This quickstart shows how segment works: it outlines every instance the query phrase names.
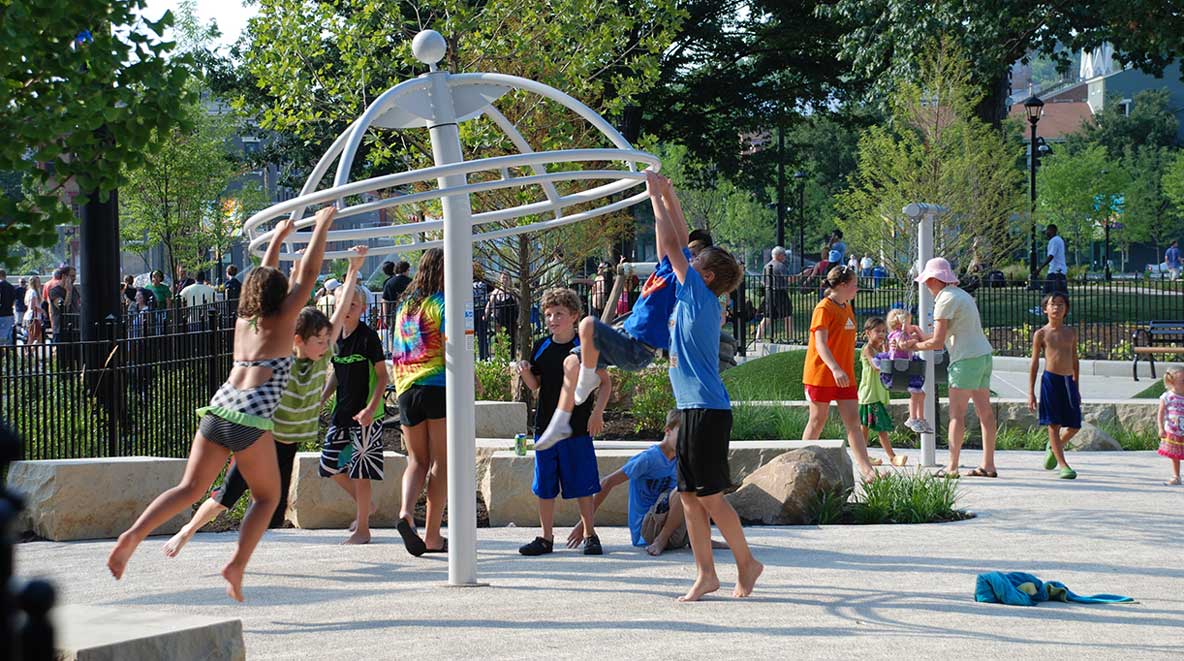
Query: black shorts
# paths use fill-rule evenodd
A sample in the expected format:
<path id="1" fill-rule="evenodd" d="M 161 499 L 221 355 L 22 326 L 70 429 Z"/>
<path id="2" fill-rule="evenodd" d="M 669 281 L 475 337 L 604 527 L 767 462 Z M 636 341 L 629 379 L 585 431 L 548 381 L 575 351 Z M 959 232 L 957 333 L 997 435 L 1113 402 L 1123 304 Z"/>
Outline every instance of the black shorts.
<path id="1" fill-rule="evenodd" d="M 766 316 L 773 319 L 780 319 L 792 316 L 792 304 L 787 289 L 766 289 Z"/>
<path id="2" fill-rule="evenodd" d="M 682 493 L 692 493 L 701 497 L 719 493 L 732 487 L 728 456 L 732 418 L 732 410 L 706 409 L 684 409 L 678 431 L 677 442 L 678 491 Z"/>
<path id="3" fill-rule="evenodd" d="M 409 427 L 413 427 L 427 420 L 438 420 L 446 417 L 446 388 L 439 386 L 412 386 L 398 396 L 398 402 L 401 425 Z"/>
<path id="4" fill-rule="evenodd" d="M 280 477 L 280 496 L 278 505 L 269 525 L 273 528 L 280 527 L 283 523 L 296 453 L 299 449 L 299 444 L 277 442 L 275 445 Z M 237 463 L 232 461 L 230 468 L 220 486 L 212 493 L 210 497 L 224 507 L 231 510 L 249 487 L 237 467 Z"/>

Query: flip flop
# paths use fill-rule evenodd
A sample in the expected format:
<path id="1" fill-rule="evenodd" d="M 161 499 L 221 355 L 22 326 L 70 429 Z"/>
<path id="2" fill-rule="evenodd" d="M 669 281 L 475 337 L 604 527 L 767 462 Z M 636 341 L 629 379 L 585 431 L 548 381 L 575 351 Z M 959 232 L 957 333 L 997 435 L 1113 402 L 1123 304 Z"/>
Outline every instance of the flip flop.
<path id="1" fill-rule="evenodd" d="M 870 465 L 875 466 L 880 466 L 884 463 L 881 459 L 873 457 L 869 457 L 869 461 Z"/>
<path id="2" fill-rule="evenodd" d="M 997 478 L 998 476 L 997 472 L 993 471 L 987 471 L 981 467 L 977 467 L 965 474 L 970 477 L 978 477 Z"/>
<path id="3" fill-rule="evenodd" d="M 896 455 L 891 462 L 893 466 L 902 467 L 906 465 L 908 460 L 908 455 Z"/>
<path id="4" fill-rule="evenodd" d="M 442 545 L 440 549 L 426 549 L 425 552 L 427 554 L 443 554 L 448 552 L 448 540 L 445 538 Z"/>
<path id="5" fill-rule="evenodd" d="M 942 478 L 955 479 L 959 479 L 962 475 L 957 471 L 949 471 L 944 468 L 940 468 L 942 469 L 937 470 L 935 474 L 938 477 Z"/>
<path id="6" fill-rule="evenodd" d="M 408 553 L 416 557 L 422 556 L 427 550 L 426 545 L 406 519 L 400 519 L 396 527 L 397 530 L 400 535 Z"/>

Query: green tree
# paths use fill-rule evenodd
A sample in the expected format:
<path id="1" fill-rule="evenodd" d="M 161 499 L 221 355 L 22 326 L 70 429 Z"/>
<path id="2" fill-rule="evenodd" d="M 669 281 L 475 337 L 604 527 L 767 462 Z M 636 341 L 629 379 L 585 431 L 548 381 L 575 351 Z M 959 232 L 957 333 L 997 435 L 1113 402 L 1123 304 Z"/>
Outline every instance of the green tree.
<path id="1" fill-rule="evenodd" d="M 819 12 L 840 25 L 839 54 L 851 63 L 855 77 L 870 82 L 871 99 L 888 100 L 898 80 L 920 80 L 925 48 L 942 34 L 954 38 L 971 60 L 972 83 L 981 99 L 976 104 L 977 117 L 994 125 L 1001 125 L 1007 114 L 1006 102 L 1009 92 L 1009 68 L 1014 62 L 1042 55 L 1056 61 L 1062 71 L 1069 69 L 1075 52 L 1107 43 L 1113 44 L 1118 62 L 1158 74 L 1184 52 L 1184 16 L 1175 4 L 1156 0 L 1080 0 L 1072 3 L 1059 0 L 1001 0 L 994 2 L 967 2 L 963 0 L 840 0 L 822 5 Z"/>
<path id="2" fill-rule="evenodd" d="M 1165 167 L 1162 182 L 1163 193 L 1171 205 L 1172 221 L 1177 227 L 1177 232 L 1183 231 L 1180 225 L 1184 220 L 1184 152 L 1175 152 L 1168 161 Z M 1168 235 L 1167 240 L 1178 240 L 1177 236 Z"/>
<path id="3" fill-rule="evenodd" d="M 4 94 L 0 109 L 0 132 L 6 137 L 0 149 L 0 171 L 18 172 L 23 177 L 23 196 L 0 196 L 0 261 L 12 246 L 46 247 L 56 242 L 56 225 L 76 222 L 65 198 L 69 191 L 98 191 L 103 198 L 124 183 L 126 173 L 145 161 L 154 132 L 168 132 L 179 121 L 187 74 L 183 60 L 167 58 L 173 44 L 163 39 L 164 30 L 172 23 L 171 12 L 154 22 L 142 19 L 146 0 L 113 3 L 106 0 L 8 0 L 0 5 L 0 23 L 5 31 L 0 43 L 0 72 Z"/>
<path id="4" fill-rule="evenodd" d="M 886 266 L 896 277 L 903 277 L 914 262 L 917 226 L 902 216 L 902 207 L 913 202 L 937 203 L 949 209 L 935 226 L 935 254 L 947 257 L 958 268 L 968 268 L 973 261 L 985 266 L 1003 263 L 1021 244 L 1022 236 L 1011 228 L 1013 214 L 1020 208 L 1023 175 L 1015 165 L 1022 152 L 1019 145 L 974 116 L 974 109 L 982 93 L 971 81 L 972 72 L 955 41 L 946 40 L 931 49 L 921 63 L 920 84 L 902 81 L 893 99 L 891 124 L 866 129 L 859 140 L 858 167 L 847 188 L 836 200 L 838 223 L 853 251 L 882 254 Z"/>
<path id="5" fill-rule="evenodd" d="M 123 218 L 121 232 L 126 243 L 142 242 L 151 245 L 162 245 L 166 251 L 170 274 L 176 274 L 178 266 L 196 270 L 205 265 L 211 237 L 226 234 L 224 224 L 217 218 L 221 213 L 219 200 L 227 186 L 238 173 L 227 148 L 232 126 L 225 116 L 210 113 L 203 103 L 197 102 L 184 107 L 192 131 L 175 129 L 162 133 L 153 133 L 150 145 L 153 152 L 141 166 L 127 173 L 127 182 L 120 195 Z"/>
<path id="6" fill-rule="evenodd" d="M 1125 114 L 1118 98 L 1109 98 L 1095 118 L 1095 123 L 1083 125 L 1082 129 L 1067 136 L 1067 144 L 1070 150 L 1080 149 L 1090 144 L 1098 144 L 1105 148 L 1112 158 L 1121 158 L 1129 150 L 1136 150 L 1146 147 L 1176 147 L 1179 122 L 1173 111 L 1169 92 L 1165 89 L 1139 91 L 1132 101 L 1129 115 Z"/>
<path id="7" fill-rule="evenodd" d="M 1130 179 L 1121 162 L 1110 158 L 1103 147 L 1095 144 L 1077 152 L 1059 151 L 1042 158 L 1037 173 L 1037 219 L 1043 224 L 1051 223 L 1056 224 L 1072 255 L 1074 264 L 1079 264 L 1081 251 L 1087 251 L 1097 235 L 1098 229 L 1108 219 L 1113 219 L 1117 215 L 1116 197 L 1128 188 Z"/>
<path id="8" fill-rule="evenodd" d="M 1123 169 L 1129 174 L 1130 183 L 1124 190 L 1121 239 L 1125 254 L 1129 253 L 1130 244 L 1136 242 L 1150 242 L 1155 246 L 1157 263 L 1162 251 L 1181 231 L 1180 215 L 1174 212 L 1172 201 L 1166 191 L 1167 171 L 1173 161 L 1173 151 L 1165 147 L 1145 145 L 1136 149 L 1128 148 L 1122 162 Z"/>

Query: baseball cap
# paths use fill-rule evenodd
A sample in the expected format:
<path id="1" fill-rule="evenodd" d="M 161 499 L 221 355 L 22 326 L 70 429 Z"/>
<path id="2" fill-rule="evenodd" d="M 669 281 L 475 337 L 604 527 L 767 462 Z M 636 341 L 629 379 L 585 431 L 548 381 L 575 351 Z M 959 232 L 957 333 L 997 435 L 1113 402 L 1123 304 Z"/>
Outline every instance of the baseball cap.
<path id="1" fill-rule="evenodd" d="M 341 285 L 340 281 L 335 278 L 331 278 L 324 282 L 324 286 L 327 291 L 332 292 Z"/>

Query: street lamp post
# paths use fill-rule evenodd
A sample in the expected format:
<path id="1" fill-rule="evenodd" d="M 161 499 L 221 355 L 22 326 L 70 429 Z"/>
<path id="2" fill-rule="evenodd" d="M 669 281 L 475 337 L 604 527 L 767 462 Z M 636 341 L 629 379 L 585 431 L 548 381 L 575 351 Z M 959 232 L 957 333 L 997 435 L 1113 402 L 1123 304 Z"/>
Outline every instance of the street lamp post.
<path id="1" fill-rule="evenodd" d="M 785 239 L 785 209 L 784 196 L 785 192 L 784 153 L 783 129 L 777 128 L 777 209 L 776 232 L 776 245 L 780 247 L 784 247 Z"/>
<path id="2" fill-rule="evenodd" d="M 798 248 L 799 268 L 804 268 L 804 228 L 805 224 L 804 207 L 804 190 L 806 174 L 800 170 L 795 172 L 793 176 L 798 184 L 798 213 L 799 217 L 798 222 L 799 227 Z"/>
<path id="3" fill-rule="evenodd" d="M 1037 133 L 1037 123 L 1041 117 L 1044 104 L 1037 96 L 1033 95 L 1024 102 L 1025 111 L 1031 127 L 1031 136 L 1029 153 L 1030 163 L 1030 284 L 1035 287 L 1037 262 L 1036 241 L 1036 222 L 1035 218 L 1036 204 Z"/>

